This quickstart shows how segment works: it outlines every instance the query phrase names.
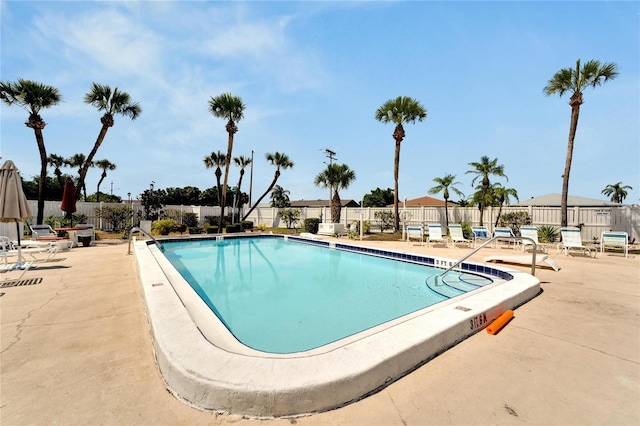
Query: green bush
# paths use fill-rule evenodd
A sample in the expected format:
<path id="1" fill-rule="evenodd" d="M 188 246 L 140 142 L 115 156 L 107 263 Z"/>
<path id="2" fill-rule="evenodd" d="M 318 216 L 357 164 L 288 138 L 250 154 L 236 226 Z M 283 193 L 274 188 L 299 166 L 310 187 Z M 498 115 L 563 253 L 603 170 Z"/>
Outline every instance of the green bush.
<path id="1" fill-rule="evenodd" d="M 308 218 L 304 220 L 304 228 L 305 232 L 311 233 L 313 234 L 317 234 L 319 228 L 319 224 L 320 222 L 319 218 Z"/>
<path id="2" fill-rule="evenodd" d="M 204 225 L 204 229 L 207 234 L 217 234 L 218 232 L 218 226 L 216 225 L 210 225 L 209 223 L 205 223 Z"/>
<path id="3" fill-rule="evenodd" d="M 193 227 L 198 227 L 198 217 L 197 213 L 187 212 L 189 213 L 184 213 L 183 218 L 183 224 L 190 228 Z"/>
<path id="4" fill-rule="evenodd" d="M 559 230 L 553 226 L 547 225 L 542 225 L 544 226 L 539 226 L 537 230 L 539 242 L 544 243 L 553 243 L 557 241 L 560 234 Z"/>
<path id="5" fill-rule="evenodd" d="M 226 231 L 226 233 L 236 233 L 241 232 L 243 231 L 242 226 L 240 223 L 235 224 L 227 225 L 225 229 Z"/>
<path id="6" fill-rule="evenodd" d="M 152 233 L 162 235 L 167 235 L 173 230 L 176 225 L 175 219 L 160 219 L 162 220 L 157 220 L 152 223 Z"/>
<path id="7" fill-rule="evenodd" d="M 381 231 L 386 231 L 384 230 L 393 228 L 394 222 L 394 213 L 391 211 L 386 210 L 382 211 L 377 211 L 374 213 L 374 217 L 381 222 Z"/>
<path id="8" fill-rule="evenodd" d="M 193 235 L 196 234 L 201 234 L 202 232 L 202 228 L 197 226 L 193 227 L 188 227 L 189 234 Z"/>
<path id="9" fill-rule="evenodd" d="M 242 221 L 241 224 L 243 230 L 250 229 L 252 229 L 254 225 L 252 221 Z"/>

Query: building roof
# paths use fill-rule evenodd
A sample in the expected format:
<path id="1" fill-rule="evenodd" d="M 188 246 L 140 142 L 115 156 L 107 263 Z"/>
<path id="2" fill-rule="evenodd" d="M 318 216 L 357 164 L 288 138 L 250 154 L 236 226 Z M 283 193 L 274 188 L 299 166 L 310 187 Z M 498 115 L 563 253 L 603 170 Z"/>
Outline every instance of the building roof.
<path id="1" fill-rule="evenodd" d="M 428 207 L 432 207 L 445 206 L 445 202 L 446 201 L 427 196 L 423 196 L 425 197 L 421 197 L 409 200 L 406 200 L 406 207 L 419 207 L 423 206 Z M 447 201 L 448 206 L 457 206 L 458 204 L 451 201 Z M 401 207 L 403 204 L 402 199 L 399 203 Z M 392 204 L 387 207 L 391 207 L 394 205 Z"/>
<path id="2" fill-rule="evenodd" d="M 527 206 L 550 207 L 561 207 L 561 194 L 552 193 L 522 201 L 516 204 L 512 204 L 511 206 Z M 573 196 L 569 195 L 567 198 L 567 207 L 589 207 L 612 206 L 619 206 L 622 204 L 602 200 Z"/>
<path id="3" fill-rule="evenodd" d="M 299 208 L 306 207 L 330 207 L 330 200 L 299 200 L 297 201 L 290 201 L 290 206 Z M 341 207 L 359 207 L 359 203 L 351 199 L 341 199 Z"/>

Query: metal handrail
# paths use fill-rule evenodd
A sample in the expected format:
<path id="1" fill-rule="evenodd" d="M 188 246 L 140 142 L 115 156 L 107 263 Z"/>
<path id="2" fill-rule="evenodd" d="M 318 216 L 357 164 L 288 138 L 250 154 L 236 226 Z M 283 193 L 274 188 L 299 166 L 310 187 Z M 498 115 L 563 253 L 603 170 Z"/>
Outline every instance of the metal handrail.
<path id="1" fill-rule="evenodd" d="M 131 254 L 131 248 L 132 234 L 135 232 L 140 232 L 147 236 L 151 239 L 159 246 L 164 249 L 164 247 L 160 241 L 156 240 L 153 236 L 142 229 L 138 227 L 133 227 L 130 231 L 129 235 L 128 250 L 128 254 Z"/>
<path id="2" fill-rule="evenodd" d="M 531 238 L 527 237 L 516 237 L 494 236 L 470 252 L 444 271 L 436 276 L 436 281 L 441 278 L 446 274 L 452 271 L 456 267 L 471 256 L 476 253 L 490 243 L 497 240 L 527 240 L 531 241 L 532 245 L 532 250 L 531 275 L 535 276 L 535 269 L 536 255 L 537 245 L 535 241 Z"/>

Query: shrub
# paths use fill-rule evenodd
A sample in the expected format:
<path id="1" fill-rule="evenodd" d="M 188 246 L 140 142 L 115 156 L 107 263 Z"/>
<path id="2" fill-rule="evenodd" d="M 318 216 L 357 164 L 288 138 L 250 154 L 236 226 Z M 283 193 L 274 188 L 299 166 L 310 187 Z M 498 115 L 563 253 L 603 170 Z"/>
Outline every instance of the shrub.
<path id="1" fill-rule="evenodd" d="M 94 209 L 97 217 L 102 218 L 106 221 L 109 222 L 113 231 L 119 231 L 126 227 L 127 223 L 133 219 L 133 210 L 129 205 L 116 206 L 118 207 L 110 206 L 98 207 Z M 85 222 L 75 222 L 74 218 L 74 223 L 87 223 Z"/>
<path id="2" fill-rule="evenodd" d="M 240 223 L 236 223 L 236 224 L 227 225 L 225 229 L 226 231 L 226 233 L 234 233 L 241 232 L 243 231 L 242 227 Z"/>
<path id="3" fill-rule="evenodd" d="M 204 229 L 207 234 L 217 234 L 218 232 L 218 226 L 216 225 L 210 225 L 209 223 L 205 223 L 204 225 Z"/>
<path id="4" fill-rule="evenodd" d="M 382 211 L 377 211 L 374 213 L 374 217 L 381 222 L 381 231 L 386 231 L 384 230 L 393 228 L 394 218 L 394 212 L 387 210 Z"/>
<path id="5" fill-rule="evenodd" d="M 308 232 L 313 234 L 317 234 L 319 227 L 320 220 L 317 218 L 308 218 L 304 220 L 304 225 L 303 225 L 305 232 Z"/>
<path id="6" fill-rule="evenodd" d="M 254 228 L 252 227 L 254 226 L 252 221 L 242 221 L 241 224 L 243 230 L 250 229 Z"/>
<path id="7" fill-rule="evenodd" d="M 157 220 L 152 223 L 152 233 L 162 235 L 167 235 L 173 230 L 176 225 L 175 220 L 171 219 L 160 219 L 162 220 Z"/>
<path id="8" fill-rule="evenodd" d="M 190 228 L 193 227 L 198 227 L 198 217 L 197 213 L 187 212 L 189 213 L 184 213 L 183 218 L 183 224 Z"/>
<path id="9" fill-rule="evenodd" d="M 553 243 L 557 241 L 560 234 L 559 230 L 553 226 L 547 225 L 542 225 L 544 226 L 539 226 L 537 231 L 538 235 L 539 242 L 544 243 Z"/>
<path id="10" fill-rule="evenodd" d="M 293 226 L 295 229 L 295 224 L 300 220 L 301 216 L 301 211 L 297 209 L 286 209 L 278 212 L 278 216 L 285 222 L 287 229 L 289 229 Z"/>
<path id="11" fill-rule="evenodd" d="M 528 212 L 524 211 L 514 212 L 503 214 L 499 219 L 499 225 L 502 227 L 507 227 L 511 228 L 514 236 L 519 236 L 519 230 L 520 226 L 525 225 L 531 225 L 531 219 Z"/>
<path id="12" fill-rule="evenodd" d="M 202 228 L 197 226 L 193 227 L 188 227 L 189 234 L 193 235 L 194 234 L 201 234 L 202 232 Z"/>

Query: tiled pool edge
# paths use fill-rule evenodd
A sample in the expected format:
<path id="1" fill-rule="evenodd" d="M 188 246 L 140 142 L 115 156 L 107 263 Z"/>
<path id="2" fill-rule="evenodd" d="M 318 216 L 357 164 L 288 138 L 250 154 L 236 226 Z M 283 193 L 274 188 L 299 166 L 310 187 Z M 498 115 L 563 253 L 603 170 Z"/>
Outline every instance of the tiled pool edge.
<path id="1" fill-rule="evenodd" d="M 157 363 L 168 389 L 175 395 L 197 408 L 254 417 L 293 416 L 332 409 L 360 399 L 408 373 L 443 351 L 480 330 L 505 310 L 514 308 L 536 296 L 540 292 L 539 281 L 527 274 L 509 270 L 515 278 L 506 285 L 496 286 L 463 301 L 465 311 L 452 305 L 395 325 L 390 329 L 324 353 L 305 357 L 282 358 L 232 353 L 210 344 L 195 326 L 184 305 L 192 302 L 179 299 L 165 274 L 161 270 L 146 243 L 137 241 L 134 246 Z"/>

